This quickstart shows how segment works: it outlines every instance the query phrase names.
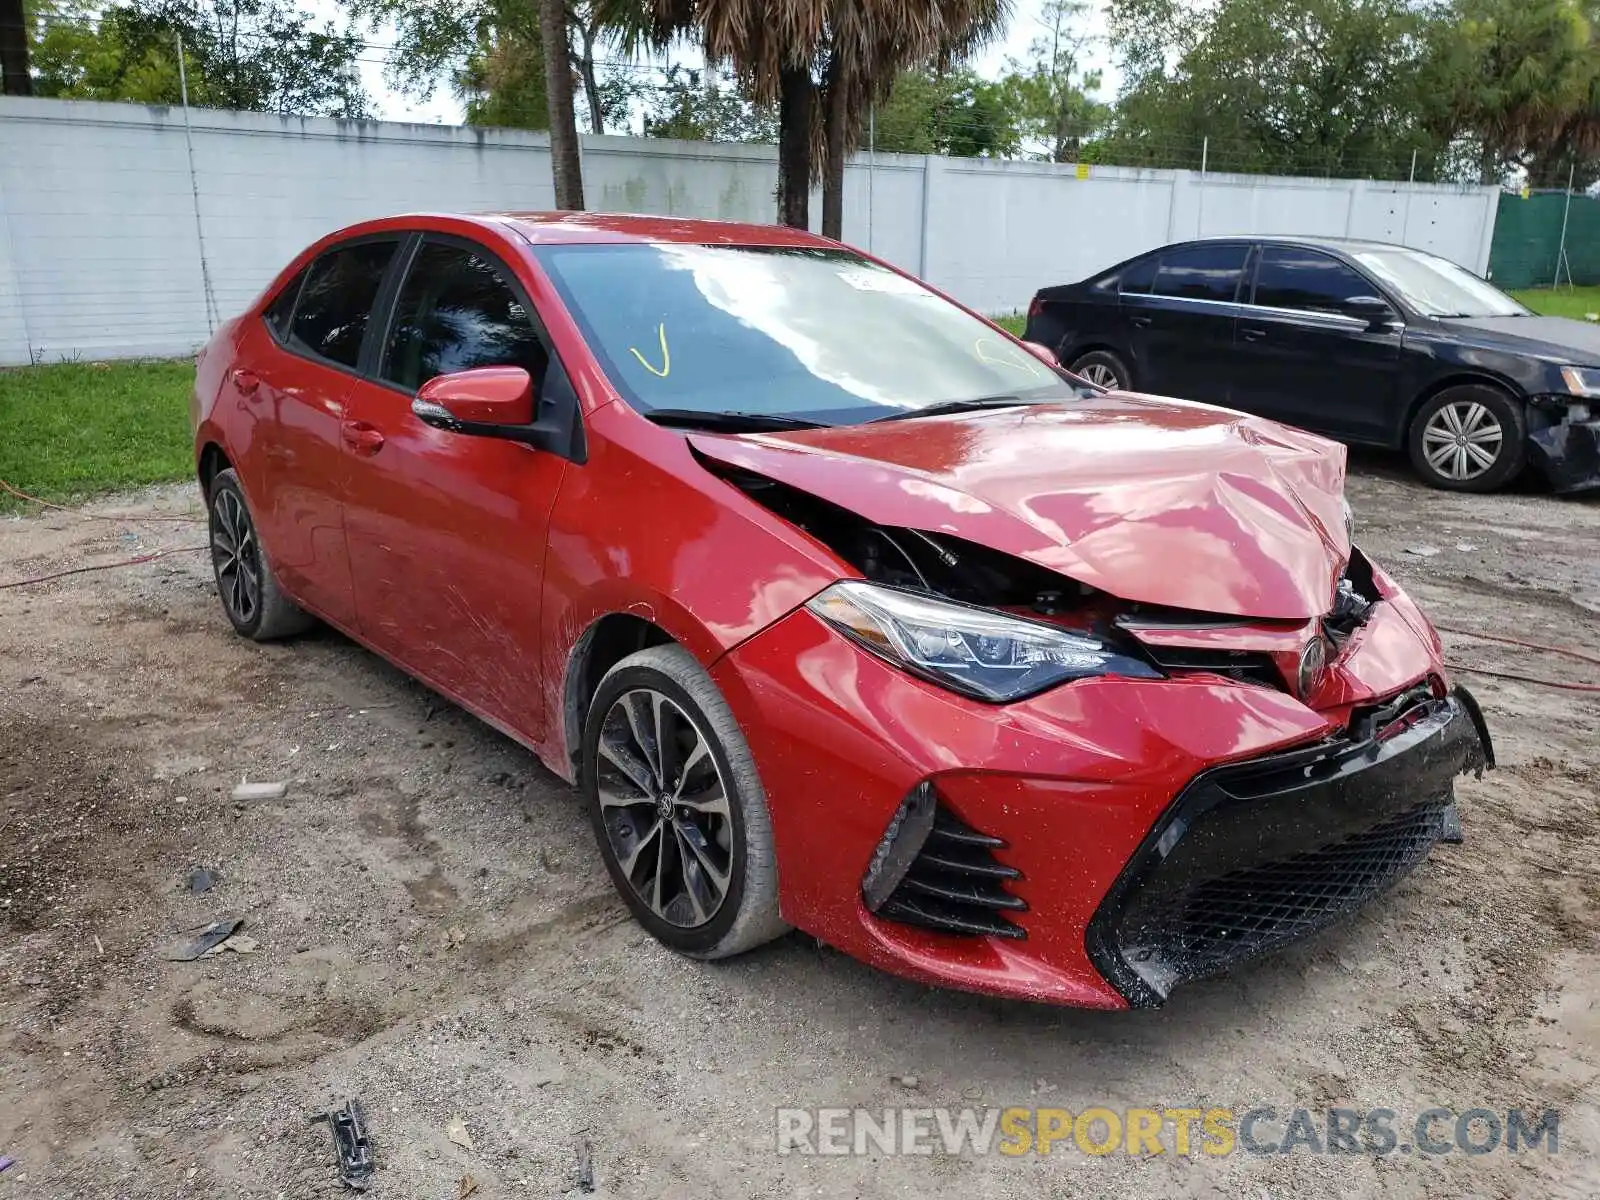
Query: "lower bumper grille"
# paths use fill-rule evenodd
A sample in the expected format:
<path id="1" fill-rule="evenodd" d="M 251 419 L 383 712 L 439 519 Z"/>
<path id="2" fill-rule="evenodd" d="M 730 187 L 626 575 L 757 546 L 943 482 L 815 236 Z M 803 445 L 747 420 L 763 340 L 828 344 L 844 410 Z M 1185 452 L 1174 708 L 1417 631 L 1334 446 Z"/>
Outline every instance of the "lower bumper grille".
<path id="1" fill-rule="evenodd" d="M 1453 776 L 1493 761 L 1471 697 L 1459 692 L 1447 698 L 1422 700 L 1368 734 L 1209 770 L 1195 779 L 1168 808 L 1108 893 L 1089 925 L 1085 942 L 1096 967 L 1134 1005 L 1159 1005 L 1177 983 L 1208 976 L 1330 925 L 1390 887 L 1423 859 L 1445 832 L 1445 811 L 1453 799 Z"/>
<path id="2" fill-rule="evenodd" d="M 1020 872 L 998 861 L 993 852 L 1006 844 L 1001 840 L 973 829 L 940 804 L 924 842 L 900 881 L 875 914 L 880 917 L 947 933 L 1020 939 L 1026 932 L 1005 915 L 1027 910 L 1027 902 L 1007 889 L 1006 884 L 1021 878 Z"/>

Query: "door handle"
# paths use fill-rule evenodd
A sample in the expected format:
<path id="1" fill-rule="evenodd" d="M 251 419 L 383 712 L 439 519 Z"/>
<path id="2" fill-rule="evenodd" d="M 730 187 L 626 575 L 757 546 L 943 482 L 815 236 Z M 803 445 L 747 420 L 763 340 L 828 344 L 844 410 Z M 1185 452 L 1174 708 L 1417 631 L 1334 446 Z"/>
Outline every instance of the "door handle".
<path id="1" fill-rule="evenodd" d="M 1130 324 L 1139 328 L 1148 328 L 1151 324 L 1151 318 L 1148 316 L 1136 316 L 1129 317 Z"/>
<path id="2" fill-rule="evenodd" d="M 260 385 L 259 377 L 253 372 L 245 368 L 236 368 L 232 373 L 231 377 L 234 386 L 241 395 L 247 397 L 254 397 L 258 390 Z"/>
<path id="3" fill-rule="evenodd" d="M 343 440 L 348 447 L 356 453 L 368 456 L 375 454 L 384 446 L 385 439 L 382 433 L 375 427 L 365 422 L 354 421 L 343 423 L 342 428 Z"/>
<path id="4" fill-rule="evenodd" d="M 1259 342 L 1267 337 L 1267 330 L 1260 328 L 1243 328 L 1239 331 L 1241 339 L 1247 342 Z"/>

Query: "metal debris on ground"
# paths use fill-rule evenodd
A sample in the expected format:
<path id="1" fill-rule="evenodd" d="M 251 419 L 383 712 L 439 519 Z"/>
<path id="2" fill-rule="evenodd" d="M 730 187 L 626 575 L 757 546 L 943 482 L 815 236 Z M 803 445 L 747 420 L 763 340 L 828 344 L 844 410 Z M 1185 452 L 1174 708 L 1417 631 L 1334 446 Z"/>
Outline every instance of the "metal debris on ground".
<path id="1" fill-rule="evenodd" d="M 474 1143 L 462 1117 L 456 1116 L 450 1121 L 446 1130 L 448 1139 L 453 1143 L 469 1151 L 475 1151 Z"/>
<path id="2" fill-rule="evenodd" d="M 213 958 L 229 952 L 244 955 L 258 953 L 260 946 L 258 940 L 252 937 L 237 933 L 208 950 L 201 956 L 205 958 Z"/>
<path id="3" fill-rule="evenodd" d="M 1424 546 L 1405 547 L 1405 553 L 1416 556 L 1423 557 L 1433 557 L 1440 553 L 1437 547 L 1422 545 Z"/>
<path id="4" fill-rule="evenodd" d="M 1443 810 L 1441 825 L 1441 841 L 1450 844 L 1460 844 L 1466 842 L 1457 804 L 1451 803 Z"/>
<path id="5" fill-rule="evenodd" d="M 287 782 L 261 782 L 253 783 L 242 781 L 233 789 L 231 797 L 233 801 L 240 802 L 279 799 L 286 794 Z"/>
<path id="6" fill-rule="evenodd" d="M 195 961 L 228 940 L 242 927 L 244 920 L 243 916 L 230 915 L 221 917 L 207 925 L 191 931 L 167 948 L 163 955 L 167 960 L 182 962 Z"/>
<path id="7" fill-rule="evenodd" d="M 581 1139 L 577 1147 L 578 1169 L 578 1187 L 582 1192 L 591 1193 L 595 1191 L 595 1180 L 592 1159 L 592 1150 L 590 1142 L 586 1139 Z"/>
<path id="8" fill-rule="evenodd" d="M 343 1106 L 311 1117 L 311 1123 L 328 1122 L 333 1135 L 339 1164 L 340 1179 L 348 1187 L 357 1191 L 365 1191 L 369 1186 L 375 1167 L 371 1144 L 366 1129 L 364 1111 L 359 1100 L 352 1099 Z"/>
<path id="9" fill-rule="evenodd" d="M 188 872 L 185 882 L 190 893 L 196 895 L 203 894 L 210 891 L 222 881 L 221 873 L 214 869 L 201 866 L 195 866 Z"/>

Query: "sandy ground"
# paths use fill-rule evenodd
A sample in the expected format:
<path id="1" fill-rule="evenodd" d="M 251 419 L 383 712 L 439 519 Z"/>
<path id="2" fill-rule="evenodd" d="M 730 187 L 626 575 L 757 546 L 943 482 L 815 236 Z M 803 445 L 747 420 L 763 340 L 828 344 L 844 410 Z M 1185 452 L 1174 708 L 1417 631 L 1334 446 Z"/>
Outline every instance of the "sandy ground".
<path id="1" fill-rule="evenodd" d="M 459 1198 L 469 1175 L 483 1197 L 566 1194 L 578 1185 L 577 1145 L 589 1142 L 599 1194 L 627 1197 L 1108 1196 L 1591 1196 L 1599 1194 L 1600 916 L 1600 697 L 1470 675 L 1496 734 L 1502 770 L 1460 785 L 1467 843 L 1442 847 L 1409 881 L 1349 924 L 1229 978 L 1182 988 L 1160 1012 L 1087 1014 L 934 991 L 886 977 L 797 935 L 725 965 L 697 965 L 667 953 L 627 919 L 602 870 L 577 798 L 520 749 L 341 637 L 324 632 L 276 647 L 248 644 L 226 626 L 202 554 L 0 592 L 0 1152 L 19 1161 L 0 1175 L 0 1197 L 298 1197 L 338 1193 L 328 1132 L 306 1116 L 346 1095 L 364 1098 L 380 1165 L 373 1196 Z M 1419 1157 L 1086 1155 L 817 1158 L 774 1153 L 778 1105 L 1258 1105 L 1562 1109 L 1560 1152 Z M 1443 624 L 1600 651 L 1600 499 L 1562 500 L 1531 491 L 1483 499 L 1431 494 L 1382 459 L 1359 462 L 1351 490 L 1363 542 Z M 0 519 L 0 581 L 204 540 L 198 528 L 53 515 Z M 243 913 L 260 950 L 186 964 L 161 958 L 174 935 L 224 912 Z M 1448 635 L 1452 659 L 1465 665 L 1600 682 L 1600 669 Z M 116 496 L 85 512 L 199 513 L 190 487 Z M 240 779 L 288 781 L 283 799 L 236 804 L 229 794 Z M 220 869 L 223 883 L 196 897 L 181 882 L 194 864 Z M 455 1117 L 470 1131 L 470 1151 L 446 1136 Z"/>

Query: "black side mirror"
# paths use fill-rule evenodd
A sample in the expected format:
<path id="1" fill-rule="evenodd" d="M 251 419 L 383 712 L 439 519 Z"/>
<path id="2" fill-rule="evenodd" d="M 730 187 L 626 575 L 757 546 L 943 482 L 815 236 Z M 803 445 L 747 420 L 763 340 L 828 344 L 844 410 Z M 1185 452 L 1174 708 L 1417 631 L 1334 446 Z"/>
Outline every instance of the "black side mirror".
<path id="1" fill-rule="evenodd" d="M 1346 311 L 1352 316 L 1365 321 L 1370 329 L 1390 324 L 1398 320 L 1398 315 L 1388 301 L 1377 295 L 1365 295 L 1348 298 L 1345 303 Z"/>

